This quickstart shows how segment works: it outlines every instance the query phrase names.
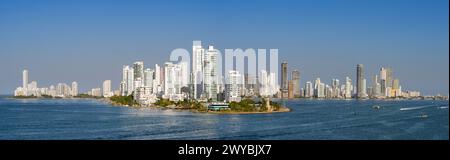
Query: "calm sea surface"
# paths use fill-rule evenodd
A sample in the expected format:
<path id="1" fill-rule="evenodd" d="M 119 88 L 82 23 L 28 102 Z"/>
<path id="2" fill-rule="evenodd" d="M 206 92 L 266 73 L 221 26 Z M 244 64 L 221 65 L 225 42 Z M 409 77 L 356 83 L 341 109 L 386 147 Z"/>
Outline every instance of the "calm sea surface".
<path id="1" fill-rule="evenodd" d="M 294 110 L 286 113 L 236 115 L 224 115 L 193 113 L 185 111 L 150 109 L 135 109 L 124 107 L 115 107 L 96 100 L 66 99 L 55 100 L 37 99 L 18 100 L 0 97 L 0 139 L 234 139 L 248 139 L 289 140 L 293 139 L 306 140 L 329 139 L 336 140 L 344 140 L 413 139 L 449 139 L 449 101 L 413 100 L 402 100 L 398 101 L 388 100 L 300 100 L 284 101 L 285 105 Z M 373 105 L 379 105 L 381 109 L 374 109 Z"/>

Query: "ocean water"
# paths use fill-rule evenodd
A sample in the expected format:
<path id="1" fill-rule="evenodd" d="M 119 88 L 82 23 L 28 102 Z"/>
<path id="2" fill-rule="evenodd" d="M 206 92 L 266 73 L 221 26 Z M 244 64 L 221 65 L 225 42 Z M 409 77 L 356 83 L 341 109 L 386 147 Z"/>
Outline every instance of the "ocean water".
<path id="1" fill-rule="evenodd" d="M 9 99 L 5 97 L 0 97 L 0 140 L 46 139 L 114 139 L 188 139 L 253 140 L 358 140 L 449 140 L 449 101 L 415 100 L 292 100 L 281 102 L 293 110 L 292 112 L 284 113 L 237 115 L 224 115 L 197 113 L 186 111 L 151 109 L 140 109 L 112 106 L 97 100 L 71 99 L 48 100 L 44 99 Z M 379 105 L 380 109 L 374 109 L 373 105 Z"/>

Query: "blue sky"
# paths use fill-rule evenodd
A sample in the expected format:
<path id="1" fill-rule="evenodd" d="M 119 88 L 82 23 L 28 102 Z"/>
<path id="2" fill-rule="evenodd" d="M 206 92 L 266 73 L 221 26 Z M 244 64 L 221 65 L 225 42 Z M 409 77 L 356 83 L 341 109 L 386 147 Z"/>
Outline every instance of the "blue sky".
<path id="1" fill-rule="evenodd" d="M 78 81 L 82 91 L 95 87 L 100 87 L 103 80 L 111 79 L 116 88 L 119 83 L 122 65 L 131 63 L 136 60 L 142 60 L 148 65 L 161 64 L 168 59 L 169 53 L 176 48 L 191 49 L 192 40 L 202 40 L 205 45 L 214 44 L 218 49 L 233 48 L 279 48 L 280 60 L 287 60 L 290 69 L 300 69 L 302 86 L 307 81 L 313 81 L 317 76 L 329 84 L 334 77 L 343 81 L 346 75 L 355 80 L 356 64 L 361 63 L 365 65 L 366 78 L 370 81 L 370 77 L 377 72 L 381 66 L 393 67 L 394 77 L 399 78 L 403 89 L 419 90 L 426 94 L 448 94 L 449 82 L 449 25 L 448 0 L 321 0 L 289 1 L 212 1 L 202 0 L 186 1 L 90 0 L 42 0 L 38 1 L 12 0 L 0 0 L 0 94 L 11 94 L 16 87 L 21 85 L 21 70 L 27 67 L 30 71 L 30 80 L 36 80 L 40 86 L 64 82 Z"/>

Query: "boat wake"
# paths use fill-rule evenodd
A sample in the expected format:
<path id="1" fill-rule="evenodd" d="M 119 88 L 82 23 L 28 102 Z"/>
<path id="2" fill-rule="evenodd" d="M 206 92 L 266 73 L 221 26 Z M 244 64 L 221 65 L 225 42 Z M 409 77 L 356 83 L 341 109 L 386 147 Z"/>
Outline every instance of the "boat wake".
<path id="1" fill-rule="evenodd" d="M 428 105 L 424 106 L 412 107 L 400 108 L 400 111 L 403 111 L 414 110 L 426 108 L 436 106 L 434 105 Z"/>

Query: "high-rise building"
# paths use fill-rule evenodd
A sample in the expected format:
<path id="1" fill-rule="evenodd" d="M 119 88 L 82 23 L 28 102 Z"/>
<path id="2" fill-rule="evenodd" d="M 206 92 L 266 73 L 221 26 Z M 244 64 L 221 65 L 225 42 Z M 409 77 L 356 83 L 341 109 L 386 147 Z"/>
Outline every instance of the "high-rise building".
<path id="1" fill-rule="evenodd" d="M 114 94 L 113 93 L 111 89 L 111 80 L 105 80 L 103 83 L 103 97 L 110 97 Z"/>
<path id="2" fill-rule="evenodd" d="M 59 97 L 66 97 L 70 95 L 71 95 L 70 92 L 70 87 L 65 83 L 58 83 L 56 89 L 56 96 Z"/>
<path id="3" fill-rule="evenodd" d="M 316 78 L 314 85 L 314 97 L 316 97 L 317 99 L 318 95 L 318 88 L 321 82 L 320 83 L 320 78 Z"/>
<path id="4" fill-rule="evenodd" d="M 288 67 L 288 63 L 285 61 L 283 61 L 281 65 L 281 88 L 282 98 L 287 98 L 288 94 L 287 96 L 288 88 L 288 76 L 287 72 L 288 68 L 286 67 Z"/>
<path id="5" fill-rule="evenodd" d="M 325 96 L 325 84 L 321 82 L 320 78 L 318 78 L 315 80 L 314 89 L 314 97 L 319 98 L 324 98 Z"/>
<path id="6" fill-rule="evenodd" d="M 78 84 L 75 80 L 73 83 L 72 81 L 71 88 L 71 96 L 77 96 L 78 94 Z"/>
<path id="7" fill-rule="evenodd" d="M 144 70 L 144 63 L 142 61 L 138 61 L 133 64 L 134 76 L 134 80 L 137 80 L 135 79 L 140 78 L 141 80 L 145 79 L 143 78 Z"/>
<path id="8" fill-rule="evenodd" d="M 133 82 L 133 91 L 131 92 L 133 95 L 133 97 L 136 101 L 139 96 L 139 93 L 136 91 L 138 90 L 142 87 L 143 87 L 142 79 L 140 78 L 135 78 L 135 80 Z"/>
<path id="9" fill-rule="evenodd" d="M 340 83 L 338 79 L 332 79 L 332 83 L 331 90 L 332 88 L 331 95 L 330 97 L 334 98 L 338 98 L 339 96 L 340 90 L 339 85 L 340 87 Z"/>
<path id="10" fill-rule="evenodd" d="M 288 98 L 290 99 L 294 98 L 294 82 L 295 81 L 291 80 L 289 81 L 288 82 Z"/>
<path id="11" fill-rule="evenodd" d="M 393 83 L 392 89 L 399 89 L 399 85 L 400 87 L 399 83 L 399 79 L 395 79 L 394 78 Z"/>
<path id="12" fill-rule="evenodd" d="M 199 98 L 203 91 L 202 82 L 203 84 L 203 74 L 204 60 L 205 48 L 204 50 L 201 44 L 201 41 L 193 41 L 193 50 L 192 55 L 193 53 L 192 60 L 192 72 L 193 98 L 195 99 Z"/>
<path id="13" fill-rule="evenodd" d="M 363 97 L 367 97 L 367 88 L 366 79 L 363 79 L 362 82 L 362 86 L 361 90 L 362 94 Z"/>
<path id="14" fill-rule="evenodd" d="M 125 65 L 124 67 L 123 65 L 122 75 L 122 79 L 120 89 L 122 90 L 120 91 L 122 96 L 127 96 L 132 94 L 134 90 L 134 74 L 134 69 L 127 65 Z"/>
<path id="15" fill-rule="evenodd" d="M 344 88 L 344 92 L 343 97 L 346 98 L 351 98 L 353 88 L 351 80 L 349 77 L 346 77 L 346 82 L 344 86 L 345 86 Z"/>
<path id="16" fill-rule="evenodd" d="M 333 90 L 331 86 L 327 85 L 325 85 L 325 97 L 328 98 L 332 98 L 332 94 Z"/>
<path id="17" fill-rule="evenodd" d="M 161 67 L 157 64 L 155 64 L 154 83 L 153 81 L 153 93 L 156 94 L 160 93 L 163 89 L 161 83 L 162 85 L 161 80 Z"/>
<path id="18" fill-rule="evenodd" d="M 280 88 L 278 85 L 276 80 L 277 78 L 275 73 L 270 73 L 268 74 L 266 70 L 261 70 L 260 78 L 261 78 L 260 82 L 261 82 L 259 89 L 259 92 L 261 96 L 266 97 L 271 97 L 276 94 L 279 90 Z"/>
<path id="19" fill-rule="evenodd" d="M 371 94 L 372 92 L 371 96 L 373 97 L 377 97 L 381 95 L 381 87 L 380 80 L 378 76 L 379 75 L 374 75 L 372 79 L 372 89 Z"/>
<path id="20" fill-rule="evenodd" d="M 218 87 L 217 89 L 218 83 L 218 67 L 218 54 L 216 49 L 211 45 L 210 45 L 204 56 L 204 70 L 203 74 L 204 74 L 203 78 L 204 82 L 204 90 L 205 98 L 210 99 L 214 101 L 218 100 L 217 99 Z"/>
<path id="21" fill-rule="evenodd" d="M 357 92 L 356 91 L 357 98 L 362 98 L 366 97 L 364 91 L 365 90 L 363 85 L 364 75 L 364 69 L 363 64 L 358 64 L 357 67 L 357 84 L 356 88 Z"/>
<path id="22" fill-rule="evenodd" d="M 241 74 L 237 71 L 236 70 L 232 70 L 228 72 L 227 83 L 225 84 L 226 100 L 230 102 L 232 101 L 239 102 L 241 99 L 241 91 L 243 84 L 243 78 Z"/>
<path id="23" fill-rule="evenodd" d="M 313 84 L 309 81 L 307 81 L 305 85 L 305 97 L 308 98 L 313 97 L 314 93 L 314 89 Z"/>
<path id="24" fill-rule="evenodd" d="M 395 79 L 393 80 L 392 89 L 393 93 L 391 94 L 395 97 L 398 97 L 402 95 L 401 91 L 401 87 L 399 83 L 399 79 Z"/>
<path id="25" fill-rule="evenodd" d="M 178 72 L 178 76 L 180 80 L 180 84 L 179 82 L 180 88 L 184 87 L 188 87 L 190 83 L 189 75 L 188 64 L 187 62 L 179 62 L 177 65 Z"/>
<path id="26" fill-rule="evenodd" d="M 297 70 L 293 70 L 295 71 L 292 71 L 291 75 L 291 79 L 293 84 L 293 96 L 296 97 L 300 97 L 300 72 Z"/>
<path id="27" fill-rule="evenodd" d="M 268 78 L 267 71 L 265 70 L 261 70 L 260 72 L 260 76 L 261 80 L 260 78 L 261 87 L 259 89 L 260 91 L 259 92 L 261 96 L 265 97 L 272 96 L 269 93 L 270 86 L 269 88 L 268 83 Z"/>
<path id="28" fill-rule="evenodd" d="M 391 68 L 386 68 L 386 86 L 388 87 L 392 87 L 393 85 L 393 72 Z"/>
<path id="29" fill-rule="evenodd" d="M 175 99 L 181 98 L 182 91 L 181 91 L 183 87 L 188 87 L 188 83 L 189 79 L 188 75 L 187 64 L 186 62 L 181 62 L 177 64 L 173 64 L 172 62 L 166 62 L 165 64 L 164 77 L 165 75 L 164 82 L 164 95 L 168 98 L 173 98 L 173 95 L 174 96 L 178 97 Z"/>
<path id="30" fill-rule="evenodd" d="M 177 79 L 175 71 L 175 65 L 171 62 L 166 62 L 164 66 L 165 71 L 164 86 L 164 94 L 169 96 L 175 94 L 177 94 L 177 89 L 174 87 L 176 87 Z"/>
<path id="31" fill-rule="evenodd" d="M 28 86 L 28 70 L 23 70 L 23 85 L 22 86 L 24 90 L 26 90 Z"/>
<path id="32" fill-rule="evenodd" d="M 325 98 L 325 94 L 326 90 L 325 85 L 324 83 L 319 83 L 317 90 L 317 98 Z"/>
<path id="33" fill-rule="evenodd" d="M 387 91 L 388 86 L 389 87 L 392 88 L 392 78 L 393 80 L 392 73 L 392 69 L 390 68 L 386 68 L 382 67 L 380 70 L 380 77 L 381 93 L 383 96 L 387 96 L 390 95 L 389 91 Z"/>
<path id="34" fill-rule="evenodd" d="M 331 90 L 330 97 L 333 98 L 338 98 L 340 95 L 341 89 L 340 91 L 339 85 L 340 87 L 339 80 L 340 79 L 332 79 L 331 82 L 331 88 L 330 86 Z"/>
<path id="35" fill-rule="evenodd" d="M 153 70 L 149 68 L 147 68 L 144 72 L 144 87 L 146 87 L 150 89 L 150 92 L 152 92 L 153 87 L 153 83 L 154 79 L 153 78 L 154 74 L 154 70 Z"/>

